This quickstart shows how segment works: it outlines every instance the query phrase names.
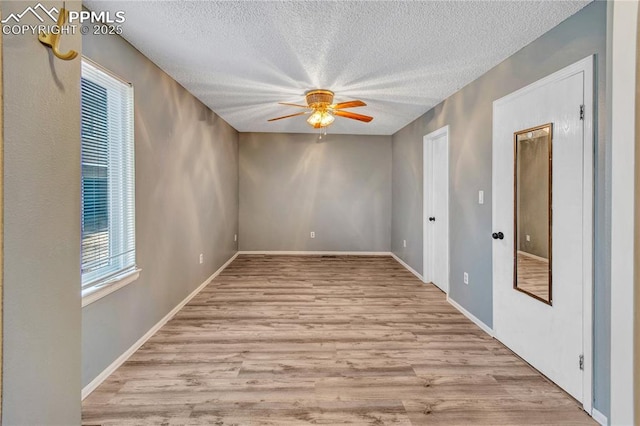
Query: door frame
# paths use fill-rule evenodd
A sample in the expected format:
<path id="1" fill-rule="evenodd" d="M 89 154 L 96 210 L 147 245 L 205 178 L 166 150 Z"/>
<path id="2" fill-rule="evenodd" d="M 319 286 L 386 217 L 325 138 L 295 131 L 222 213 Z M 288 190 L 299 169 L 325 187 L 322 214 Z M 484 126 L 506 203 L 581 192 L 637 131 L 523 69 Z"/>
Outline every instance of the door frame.
<path id="1" fill-rule="evenodd" d="M 611 266 L 610 380 L 610 402 L 609 425 L 638 424 L 640 413 L 634 406 L 634 396 L 638 399 L 637 385 L 634 381 L 640 366 L 634 359 L 634 346 L 638 351 L 638 329 L 634 319 L 638 322 L 638 281 L 640 277 L 638 266 L 638 226 L 640 222 L 638 215 L 638 184 L 640 176 L 638 164 L 638 110 L 640 103 L 636 99 L 640 74 L 637 70 L 639 57 L 638 51 L 640 40 L 640 4 L 636 1 L 615 1 L 609 5 L 613 23 L 610 38 L 612 49 L 607 49 L 609 67 L 607 77 L 609 83 L 607 104 L 611 150 Z M 634 297 L 636 302 L 634 314 Z"/>
<path id="2" fill-rule="evenodd" d="M 423 232 L 423 282 L 428 283 L 427 264 L 428 259 L 427 218 L 428 195 L 427 178 L 427 166 L 428 158 L 426 146 L 434 140 L 439 138 L 445 136 L 446 151 L 445 174 L 446 186 L 447 188 L 445 192 L 446 196 L 444 220 L 445 222 L 444 226 L 446 237 L 444 242 L 445 246 L 446 260 L 446 273 L 445 294 L 449 295 L 450 283 L 450 255 L 449 250 L 450 246 L 449 211 L 449 202 L 450 198 L 449 194 L 450 181 L 449 177 L 450 139 L 450 132 L 449 125 L 446 125 L 428 134 L 423 137 L 423 212 L 422 216 Z"/>
<path id="3" fill-rule="evenodd" d="M 493 102 L 493 135 L 496 135 L 496 111 L 502 104 L 511 101 L 545 85 L 562 80 L 581 71 L 584 75 L 584 121 L 583 144 L 583 201 L 582 205 L 583 223 L 583 250 L 582 254 L 583 268 L 583 355 L 584 359 L 583 382 L 583 409 L 592 415 L 593 398 L 593 255 L 594 223 L 593 219 L 594 201 L 594 151 L 595 147 L 594 132 L 594 57 L 591 55 L 508 95 Z M 493 286 L 493 305 L 496 306 L 496 283 L 494 279 Z M 493 314 L 494 332 L 497 339 L 499 336 L 495 320 L 496 310 Z M 492 201 L 493 212 L 497 209 L 495 196 Z M 495 175 L 495 163 L 492 167 L 492 175 Z M 497 142 L 492 140 L 493 145 Z"/>
<path id="4" fill-rule="evenodd" d="M 3 384 L 3 303 L 4 303 L 3 292 L 4 260 L 4 207 L 3 203 L 4 197 L 4 183 L 3 179 L 4 175 L 4 108 L 3 81 L 3 39 L 0 31 L 0 425 L 2 422 L 2 406 Z M 2 18 L 2 14 L 0 9 L 0 18 Z"/>

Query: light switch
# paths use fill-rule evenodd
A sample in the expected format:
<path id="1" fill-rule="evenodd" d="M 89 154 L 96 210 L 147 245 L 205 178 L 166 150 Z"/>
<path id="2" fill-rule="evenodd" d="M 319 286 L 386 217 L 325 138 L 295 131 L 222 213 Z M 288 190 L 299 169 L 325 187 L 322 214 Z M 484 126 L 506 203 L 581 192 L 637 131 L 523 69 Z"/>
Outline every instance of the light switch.
<path id="1" fill-rule="evenodd" d="M 484 191 L 482 190 L 481 189 L 478 193 L 478 202 L 480 205 L 484 204 Z"/>

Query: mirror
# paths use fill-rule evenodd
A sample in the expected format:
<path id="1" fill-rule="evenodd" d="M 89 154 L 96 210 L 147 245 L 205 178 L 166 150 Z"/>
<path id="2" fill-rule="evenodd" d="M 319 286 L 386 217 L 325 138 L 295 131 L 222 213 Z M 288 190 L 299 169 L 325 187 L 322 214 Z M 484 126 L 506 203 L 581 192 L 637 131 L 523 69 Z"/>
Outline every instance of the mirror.
<path id="1" fill-rule="evenodd" d="M 551 233 L 552 136 L 552 123 L 514 133 L 515 176 L 514 187 L 515 220 L 514 263 L 514 288 L 534 298 L 550 305 L 552 301 Z"/>

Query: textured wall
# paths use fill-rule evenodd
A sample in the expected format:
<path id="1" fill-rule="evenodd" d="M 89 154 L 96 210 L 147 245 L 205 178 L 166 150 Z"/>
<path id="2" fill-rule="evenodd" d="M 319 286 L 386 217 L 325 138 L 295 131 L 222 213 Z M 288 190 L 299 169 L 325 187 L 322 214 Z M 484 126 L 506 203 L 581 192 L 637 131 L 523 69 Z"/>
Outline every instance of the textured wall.
<path id="1" fill-rule="evenodd" d="M 322 143 L 316 143 L 317 136 L 312 134 L 288 134 L 242 133 L 240 137 L 240 250 L 346 251 L 390 251 L 391 189 L 391 136 L 328 135 Z M 310 239 L 310 231 L 316 232 L 316 239 Z"/>
<path id="2" fill-rule="evenodd" d="M 82 312 L 82 383 L 84 387 L 214 272 L 236 252 L 234 236 L 237 231 L 238 203 L 238 133 L 201 103 L 123 39 L 116 36 L 90 36 L 83 36 L 84 55 L 133 83 L 135 95 L 136 215 L 137 262 L 142 271 L 137 281 L 84 308 Z M 204 254 L 204 264 L 199 264 L 199 253 Z"/>
<path id="3" fill-rule="evenodd" d="M 595 209 L 595 399 L 597 408 L 607 415 L 609 408 L 609 354 L 610 290 L 609 281 L 610 225 L 608 205 L 610 201 L 610 172 L 607 158 L 610 148 L 605 138 L 605 80 L 606 2 L 597 1 L 588 6 L 454 94 L 407 126 L 393 136 L 392 251 L 417 271 L 422 272 L 422 201 L 423 195 L 422 144 L 423 136 L 445 125 L 450 125 L 450 296 L 483 322 L 492 326 L 492 264 L 491 213 L 492 102 L 539 79 L 592 54 L 596 55 L 596 94 Z M 477 204 L 478 190 L 485 190 L 485 205 Z M 463 272 L 469 272 L 470 285 L 463 285 Z M 402 247 L 402 239 L 407 239 L 407 248 Z"/>
<path id="4" fill-rule="evenodd" d="M 4 313 L 3 408 L 2 425 L 80 425 L 80 338 L 81 312 L 79 263 L 80 251 L 80 97 L 79 89 L 80 60 L 64 61 L 55 58 L 32 34 L 26 35 L 5 35 L 3 39 L 4 61 L 4 216 Z M 33 2 L 2 1 L 2 15 L 21 12 Z M 63 36 L 62 48 L 80 50 L 81 36 Z M 23 16 L 21 24 L 36 25 L 40 23 L 32 14 Z M 45 7 L 60 7 L 60 2 L 43 1 Z M 81 3 L 67 1 L 67 8 L 78 9 Z"/>

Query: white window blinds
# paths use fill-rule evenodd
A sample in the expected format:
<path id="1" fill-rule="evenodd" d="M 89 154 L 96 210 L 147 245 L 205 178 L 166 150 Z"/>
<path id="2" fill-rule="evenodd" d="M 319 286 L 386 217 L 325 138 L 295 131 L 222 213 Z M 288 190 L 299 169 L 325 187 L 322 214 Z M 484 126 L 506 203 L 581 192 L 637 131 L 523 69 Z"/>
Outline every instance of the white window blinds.
<path id="1" fill-rule="evenodd" d="M 108 73 L 89 61 L 83 59 L 81 84 L 82 184 L 82 250 L 81 254 L 82 288 L 87 288 L 124 273 L 135 268 L 135 193 L 133 110 L 133 89 L 131 85 Z"/>

